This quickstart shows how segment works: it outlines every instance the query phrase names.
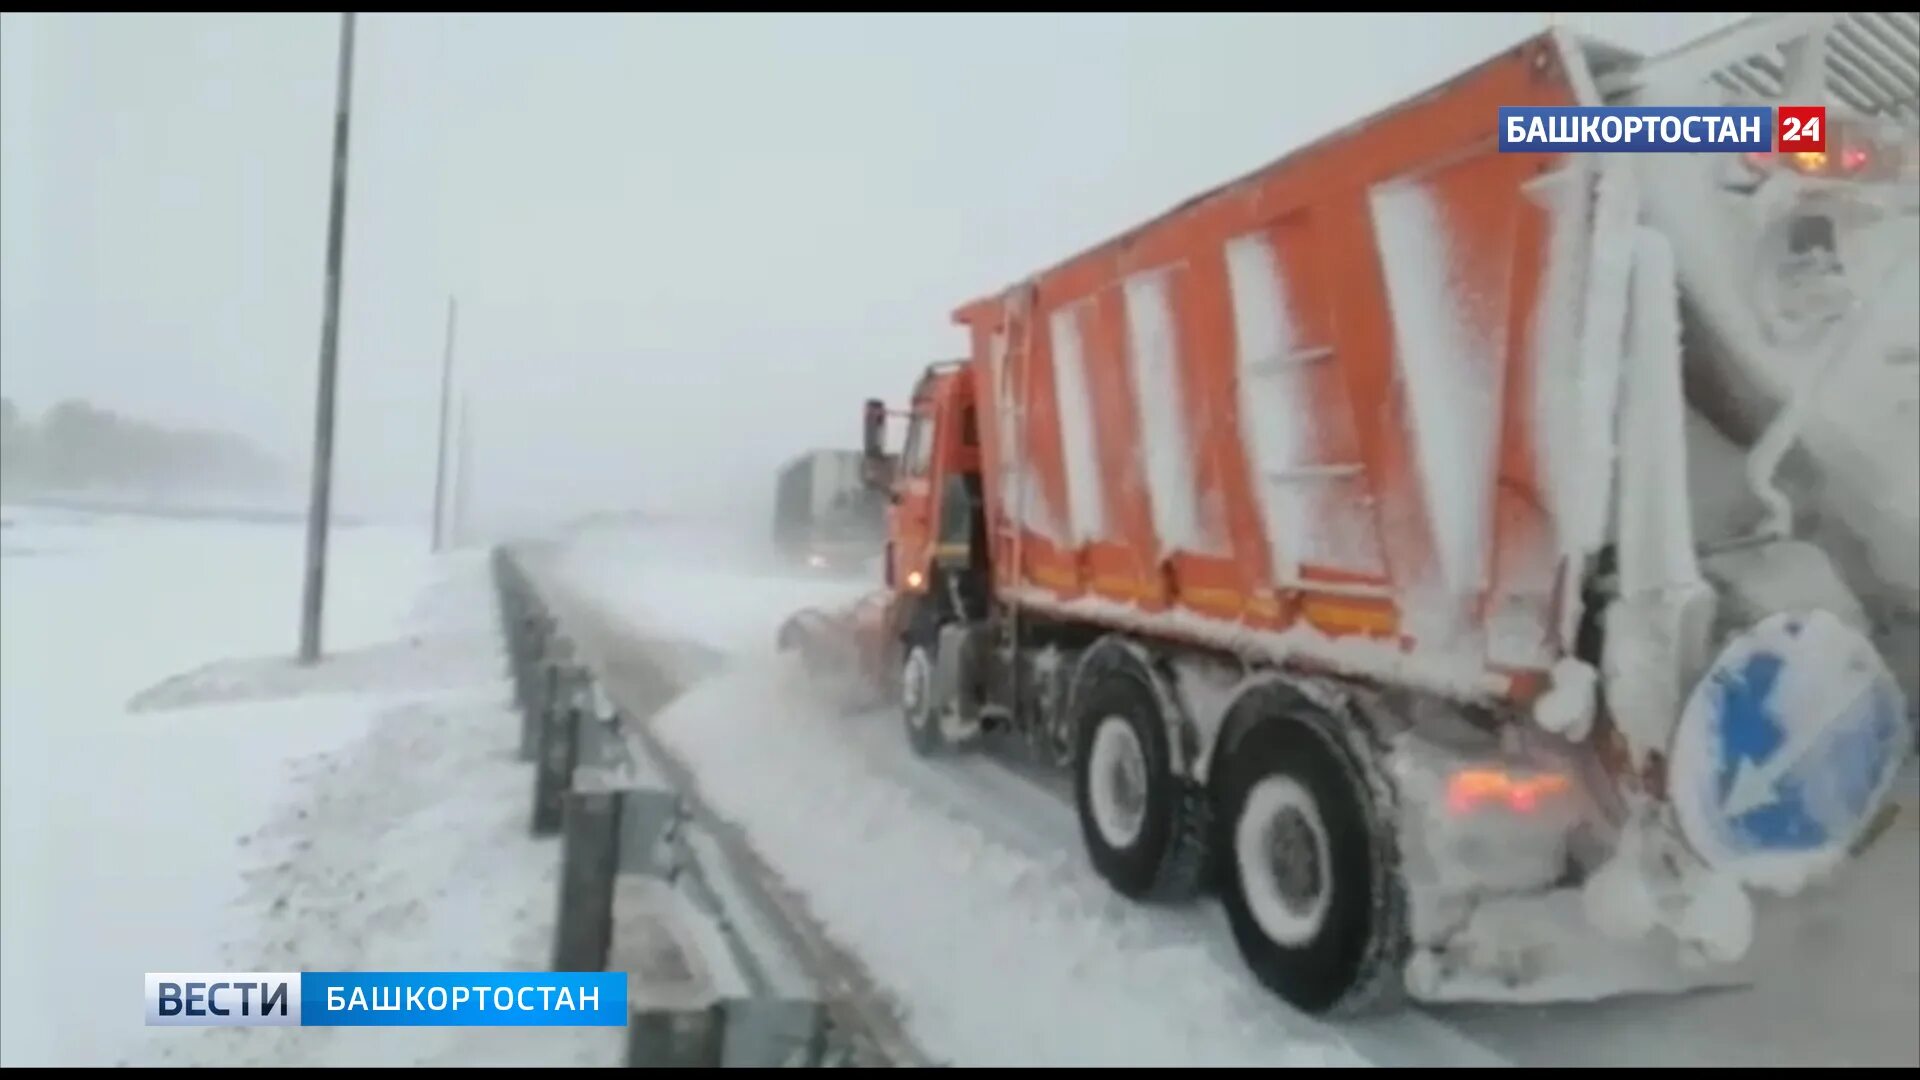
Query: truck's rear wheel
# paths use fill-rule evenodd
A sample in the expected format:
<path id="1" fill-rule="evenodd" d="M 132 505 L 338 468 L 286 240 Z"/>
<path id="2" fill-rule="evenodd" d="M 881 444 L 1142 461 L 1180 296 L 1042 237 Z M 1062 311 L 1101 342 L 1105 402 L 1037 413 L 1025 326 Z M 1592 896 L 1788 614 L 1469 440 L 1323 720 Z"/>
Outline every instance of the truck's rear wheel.
<path id="1" fill-rule="evenodd" d="M 1106 655 L 1090 656 L 1072 706 L 1076 744 L 1074 757 L 1076 801 L 1084 842 L 1096 870 L 1121 894 L 1137 899 L 1172 900 L 1189 898 L 1201 890 L 1206 852 L 1206 808 L 1200 794 L 1172 771 L 1167 725 L 1160 713 L 1159 696 L 1137 664 L 1117 649 Z"/>
<path id="2" fill-rule="evenodd" d="M 1379 821 L 1373 793 L 1360 763 L 1339 734 L 1321 717 L 1282 713 L 1257 722 L 1216 766 L 1218 830 L 1215 842 L 1222 863 L 1223 901 L 1240 954 L 1261 982 L 1297 1008 L 1313 1014 L 1370 1012 L 1397 999 L 1406 947 L 1405 907 L 1391 833 Z"/>

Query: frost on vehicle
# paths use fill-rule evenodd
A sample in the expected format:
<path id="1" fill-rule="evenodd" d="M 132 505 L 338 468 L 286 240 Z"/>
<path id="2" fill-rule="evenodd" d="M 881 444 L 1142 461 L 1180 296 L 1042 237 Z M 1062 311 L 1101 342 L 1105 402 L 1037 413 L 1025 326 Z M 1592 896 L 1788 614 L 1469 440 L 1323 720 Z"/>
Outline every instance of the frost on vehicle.
<path id="1" fill-rule="evenodd" d="M 1083 307 L 1073 307 L 1054 312 L 1049 322 L 1058 397 L 1072 537 L 1078 544 L 1103 539 L 1106 533 L 1105 492 L 1100 466 L 1094 415 L 1081 327 Z"/>
<path id="2" fill-rule="evenodd" d="M 1309 219 L 1295 216 L 1278 227 L 1230 239 L 1223 249 L 1234 319 L 1238 409 L 1244 452 L 1252 472 L 1277 581 L 1290 583 L 1302 580 L 1302 566 L 1321 566 L 1371 579 L 1384 574 L 1374 502 L 1358 453 L 1351 400 L 1328 341 L 1314 331 L 1322 321 L 1281 271 L 1282 249 L 1298 264 L 1311 260 Z M 1303 278 L 1312 273 L 1311 263 L 1300 267 Z"/>
<path id="3" fill-rule="evenodd" d="M 961 431 L 971 408 L 1012 438 L 943 457 L 956 476 L 1028 468 L 1071 509 L 1072 544 L 1047 544 L 998 506 L 969 523 L 985 545 L 967 562 L 895 537 L 924 583 L 879 594 L 882 619 L 864 639 L 875 673 L 931 651 L 950 691 L 934 708 L 1067 769 L 1090 863 L 1123 896 L 1167 901 L 1197 894 L 1214 867 L 1235 946 L 1258 981 L 1307 1012 L 1360 1012 L 1393 999 L 1582 998 L 1728 981 L 1760 932 L 1750 890 L 1788 891 L 1837 871 L 1880 813 L 1907 749 L 1916 635 L 1915 445 L 1913 334 L 1920 150 L 1905 102 L 1863 109 L 1843 41 L 1868 24 L 1853 16 L 1761 17 L 1651 60 L 1552 32 L 957 312 L 976 354 L 923 380 L 933 431 Z M 1842 161 L 1903 163 L 1842 173 L 1716 155 L 1498 154 L 1486 137 L 1492 109 L 1694 97 L 1754 57 L 1829 91 Z M 1053 377 L 1008 383 L 994 328 L 1041 327 Z M 984 397 L 976 365 L 992 368 L 999 390 Z"/>

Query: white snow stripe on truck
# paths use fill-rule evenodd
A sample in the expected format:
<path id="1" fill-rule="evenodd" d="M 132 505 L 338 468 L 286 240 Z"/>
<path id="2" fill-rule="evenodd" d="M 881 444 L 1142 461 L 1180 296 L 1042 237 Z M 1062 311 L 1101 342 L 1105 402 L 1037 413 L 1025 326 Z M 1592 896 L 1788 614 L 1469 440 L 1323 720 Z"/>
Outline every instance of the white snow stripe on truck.
<path id="1" fill-rule="evenodd" d="M 1494 460 L 1500 431 L 1501 333 L 1474 323 L 1471 288 L 1484 283 L 1461 280 L 1464 261 L 1434 192 L 1424 184 L 1403 181 L 1375 186 L 1369 195 L 1380 265 L 1386 280 L 1398 373 L 1404 384 L 1418 475 L 1431 528 L 1441 584 L 1450 595 L 1463 596 L 1484 586 Z"/>
<path id="2" fill-rule="evenodd" d="M 1071 536 L 1076 545 L 1103 538 L 1106 533 L 1104 498 L 1093 414 L 1094 410 L 1079 318 L 1084 302 L 1055 311 L 1049 319 L 1068 495 Z"/>
<path id="3" fill-rule="evenodd" d="M 1140 417 L 1140 450 L 1154 524 L 1163 555 L 1179 550 L 1213 554 L 1220 546 L 1201 516 L 1197 495 L 1197 477 L 1190 472 L 1195 455 L 1184 411 L 1185 397 L 1178 376 L 1178 345 L 1169 295 L 1177 268 L 1167 268 L 1135 274 L 1124 283 L 1124 293 L 1132 373 Z"/>

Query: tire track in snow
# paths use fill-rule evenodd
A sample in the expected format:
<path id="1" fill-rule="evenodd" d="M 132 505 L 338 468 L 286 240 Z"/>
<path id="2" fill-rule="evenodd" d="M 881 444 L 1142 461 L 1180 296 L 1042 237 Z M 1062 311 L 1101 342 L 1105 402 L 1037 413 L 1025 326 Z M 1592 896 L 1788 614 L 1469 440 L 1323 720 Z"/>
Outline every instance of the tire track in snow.
<path id="1" fill-rule="evenodd" d="M 868 712 L 845 716 L 846 745 L 861 754 L 876 772 L 909 778 L 918 792 L 941 805 L 951 817 L 989 828 L 996 840 L 1035 858 L 1045 858 L 1079 844 L 1078 826 L 1069 808 L 1052 794 L 985 755 L 969 754 L 943 758 L 920 758 L 908 747 L 899 716 L 889 712 Z"/>
<path id="2" fill-rule="evenodd" d="M 1077 818 L 1070 801 L 1035 779 L 983 753 L 931 760 L 917 757 L 908 746 L 898 716 L 888 712 L 867 712 L 843 717 L 846 742 L 879 771 L 903 778 L 951 817 L 989 829 L 995 839 L 1034 858 L 1049 859 L 1082 851 Z M 1470 1038 L 1466 1033 L 1422 1011 L 1410 1010 L 1402 1014 L 1326 1024 L 1374 1066 L 1451 1066 L 1504 1067 L 1513 1063 Z M 1201 948 L 1220 966 L 1220 978 L 1244 984 L 1264 994 L 1247 973 L 1216 900 L 1176 906 L 1144 906 L 1137 908 L 1167 940 Z M 1090 883 L 1099 884 L 1081 856 L 1075 862 Z M 1302 1021 L 1313 1024 L 1326 1023 L 1301 1016 Z"/>
<path id="3" fill-rule="evenodd" d="M 768 862 L 800 893 L 829 932 L 853 949 L 909 1009 L 908 1026 L 930 1057 L 959 1064 L 1364 1064 L 1336 1033 L 1285 1014 L 1264 994 L 1219 978 L 1211 958 L 1189 941 L 1167 939 L 1147 914 L 1091 881 L 1073 851 L 1038 858 L 1004 844 L 979 825 L 952 814 L 890 766 L 880 770 L 845 742 L 846 718 L 793 701 L 792 684 L 773 671 L 744 668 L 697 685 L 654 718 L 656 735 L 698 771 L 706 796 L 741 825 Z"/>

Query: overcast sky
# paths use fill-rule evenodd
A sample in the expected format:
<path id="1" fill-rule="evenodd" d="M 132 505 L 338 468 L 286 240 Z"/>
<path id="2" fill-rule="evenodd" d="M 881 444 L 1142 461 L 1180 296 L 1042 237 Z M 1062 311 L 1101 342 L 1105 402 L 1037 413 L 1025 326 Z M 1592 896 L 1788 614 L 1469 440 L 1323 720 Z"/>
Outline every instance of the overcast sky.
<path id="1" fill-rule="evenodd" d="M 358 25 L 340 380 L 339 497 L 351 506 L 405 510 L 427 505 L 446 297 L 460 297 L 459 364 L 474 423 L 476 500 L 485 508 L 571 512 L 600 506 L 763 511 L 774 467 L 806 446 L 854 445 L 864 396 L 902 397 L 922 364 L 964 350 L 951 309 L 1486 57 L 1546 25 L 1541 14 L 1099 17 L 361 16 Z M 307 468 L 320 315 L 337 16 L 6 16 L 0 32 L 0 389 L 32 413 L 74 396 L 164 422 L 219 426 L 250 436 L 301 473 Z M 1728 21 L 1727 15 L 1561 15 L 1564 22 L 1636 49 L 1656 51 Z"/>

